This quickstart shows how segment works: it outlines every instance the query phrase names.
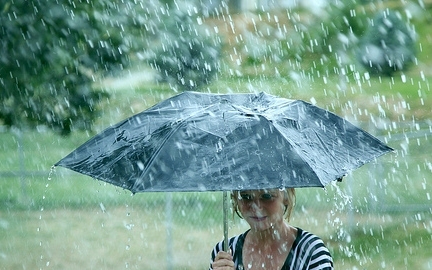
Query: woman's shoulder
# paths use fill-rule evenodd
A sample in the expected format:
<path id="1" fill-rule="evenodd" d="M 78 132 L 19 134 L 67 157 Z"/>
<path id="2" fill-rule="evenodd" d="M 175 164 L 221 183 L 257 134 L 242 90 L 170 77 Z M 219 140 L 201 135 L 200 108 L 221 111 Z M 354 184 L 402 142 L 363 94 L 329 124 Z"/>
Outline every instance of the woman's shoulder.
<path id="1" fill-rule="evenodd" d="M 297 232 L 297 239 L 300 239 L 310 241 L 319 241 L 323 242 L 321 238 L 318 236 L 310 232 L 297 227 L 296 226 Z"/>
<path id="2" fill-rule="evenodd" d="M 328 254 L 328 250 L 324 243 L 324 241 L 318 236 L 308 231 L 304 230 L 300 228 L 297 228 L 297 237 L 294 242 L 293 249 L 302 250 L 308 250 L 312 252 L 319 250 L 324 250 Z"/>

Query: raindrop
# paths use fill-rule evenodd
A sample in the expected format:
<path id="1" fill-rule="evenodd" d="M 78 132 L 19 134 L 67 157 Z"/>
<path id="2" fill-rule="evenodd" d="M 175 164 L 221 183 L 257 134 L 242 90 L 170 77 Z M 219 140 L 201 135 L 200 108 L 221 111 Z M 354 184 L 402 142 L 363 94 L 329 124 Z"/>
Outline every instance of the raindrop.
<path id="1" fill-rule="evenodd" d="M 141 171 L 144 170 L 145 166 L 144 165 L 140 160 L 139 162 L 138 160 L 137 165 Z"/>
<path id="2" fill-rule="evenodd" d="M 132 230 L 135 225 L 132 223 L 127 223 L 125 224 L 124 225 L 127 230 Z"/>
<path id="3" fill-rule="evenodd" d="M 310 100 L 311 104 L 316 105 L 317 103 L 316 99 L 313 97 L 311 97 Z"/>
<path id="4" fill-rule="evenodd" d="M 104 214 L 106 211 L 106 209 L 102 202 L 99 204 L 99 205 L 101 209 L 101 210 Z"/>

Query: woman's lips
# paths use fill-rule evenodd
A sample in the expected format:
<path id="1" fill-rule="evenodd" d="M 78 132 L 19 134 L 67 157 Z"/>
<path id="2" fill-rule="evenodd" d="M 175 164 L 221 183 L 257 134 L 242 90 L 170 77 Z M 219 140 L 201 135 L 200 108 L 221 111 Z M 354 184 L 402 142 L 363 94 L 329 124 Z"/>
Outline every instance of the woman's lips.
<path id="1" fill-rule="evenodd" d="M 252 220 L 259 221 L 264 221 L 266 218 L 266 216 L 260 217 L 252 216 L 250 217 Z"/>

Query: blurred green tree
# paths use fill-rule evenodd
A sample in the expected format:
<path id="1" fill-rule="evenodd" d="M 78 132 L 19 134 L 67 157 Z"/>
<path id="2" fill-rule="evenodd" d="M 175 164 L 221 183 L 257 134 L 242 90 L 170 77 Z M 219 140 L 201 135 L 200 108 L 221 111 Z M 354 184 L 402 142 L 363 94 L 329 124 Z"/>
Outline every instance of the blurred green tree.
<path id="1" fill-rule="evenodd" d="M 73 128 L 90 130 L 92 121 L 98 115 L 97 103 L 109 95 L 100 90 L 93 89 L 91 85 L 96 74 L 122 68 L 129 63 L 128 54 L 131 47 L 130 40 L 123 36 L 123 24 L 127 22 L 127 16 L 120 16 L 119 1 L 101 0 L 97 1 L 39 0 L 32 1 L 22 0 L 7 0 L 0 3 L 0 45 L 1 49 L 0 60 L 0 123 L 7 126 L 30 127 L 44 125 L 56 130 L 63 134 L 69 134 Z"/>

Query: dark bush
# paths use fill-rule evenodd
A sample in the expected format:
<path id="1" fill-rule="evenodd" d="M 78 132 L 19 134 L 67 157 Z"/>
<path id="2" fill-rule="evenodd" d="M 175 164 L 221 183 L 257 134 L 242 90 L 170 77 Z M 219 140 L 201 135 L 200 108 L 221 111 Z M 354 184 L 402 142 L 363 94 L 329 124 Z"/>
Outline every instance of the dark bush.
<path id="1" fill-rule="evenodd" d="M 149 54 L 150 56 L 147 60 L 152 67 L 158 71 L 162 80 L 179 87 L 181 91 L 195 90 L 199 90 L 201 86 L 209 83 L 219 69 L 219 60 L 221 45 L 217 40 L 197 24 L 193 17 L 180 11 L 165 16 L 161 21 L 161 24 L 157 26 L 158 32 Z"/>
<path id="2" fill-rule="evenodd" d="M 415 42 L 415 33 L 403 20 L 400 14 L 394 11 L 388 9 L 380 12 L 371 20 L 371 24 L 365 34 L 360 41 L 357 56 L 357 58 L 368 71 L 369 73 L 379 75 L 391 76 L 394 72 L 406 70 L 415 59 L 416 55 Z"/>

